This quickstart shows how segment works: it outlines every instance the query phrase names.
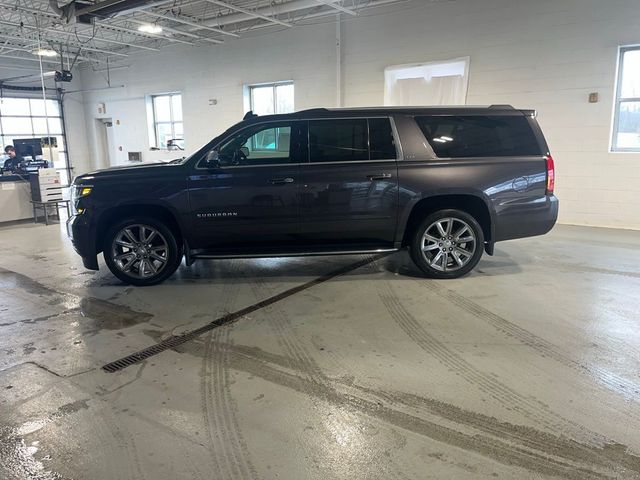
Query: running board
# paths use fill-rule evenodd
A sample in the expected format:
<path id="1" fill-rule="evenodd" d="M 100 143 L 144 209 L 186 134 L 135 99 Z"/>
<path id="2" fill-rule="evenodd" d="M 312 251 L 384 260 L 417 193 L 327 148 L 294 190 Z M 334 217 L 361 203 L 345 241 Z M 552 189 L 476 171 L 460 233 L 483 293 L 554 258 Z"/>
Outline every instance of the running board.
<path id="1" fill-rule="evenodd" d="M 316 256 L 350 255 L 365 254 L 388 253 L 400 251 L 396 248 L 391 248 L 387 249 L 359 250 L 324 251 L 312 252 L 296 252 L 274 253 L 240 254 L 193 254 L 189 257 L 192 259 L 232 259 L 255 258 L 268 258 L 291 257 Z"/>

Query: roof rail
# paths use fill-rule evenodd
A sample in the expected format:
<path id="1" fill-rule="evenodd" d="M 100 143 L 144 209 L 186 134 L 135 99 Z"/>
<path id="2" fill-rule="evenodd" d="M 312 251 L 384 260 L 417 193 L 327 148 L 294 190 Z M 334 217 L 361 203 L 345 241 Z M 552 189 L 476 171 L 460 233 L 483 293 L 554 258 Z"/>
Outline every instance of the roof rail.
<path id="1" fill-rule="evenodd" d="M 294 113 L 305 113 L 305 114 L 317 112 L 329 112 L 329 109 L 322 107 L 315 107 L 317 108 L 313 108 L 302 110 L 300 110 Z"/>
<path id="2" fill-rule="evenodd" d="M 515 109 L 512 105 L 506 104 L 495 104 L 491 105 L 487 108 L 494 110 L 515 110 Z"/>
<path id="3" fill-rule="evenodd" d="M 254 111 L 250 110 L 244 115 L 243 120 L 246 120 L 257 117 L 258 115 L 252 112 Z"/>

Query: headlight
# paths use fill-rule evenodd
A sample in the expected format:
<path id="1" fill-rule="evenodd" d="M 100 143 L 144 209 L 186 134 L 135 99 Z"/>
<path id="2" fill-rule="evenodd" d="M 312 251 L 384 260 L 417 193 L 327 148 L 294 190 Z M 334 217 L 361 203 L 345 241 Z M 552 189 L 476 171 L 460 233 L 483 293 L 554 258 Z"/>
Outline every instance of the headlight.
<path id="1" fill-rule="evenodd" d="M 71 192 L 72 208 L 76 214 L 80 214 L 84 213 L 85 209 L 79 205 L 81 199 L 91 194 L 94 186 L 86 185 L 74 185 Z"/>
<path id="2" fill-rule="evenodd" d="M 73 195 L 74 199 L 78 199 L 84 197 L 88 195 L 92 192 L 93 186 L 78 185 L 74 186 Z"/>

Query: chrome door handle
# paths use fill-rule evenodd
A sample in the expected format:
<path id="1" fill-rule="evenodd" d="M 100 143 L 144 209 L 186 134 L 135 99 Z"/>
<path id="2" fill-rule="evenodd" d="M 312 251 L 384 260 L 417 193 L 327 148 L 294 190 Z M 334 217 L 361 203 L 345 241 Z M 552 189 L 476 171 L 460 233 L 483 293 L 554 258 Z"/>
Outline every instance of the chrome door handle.
<path id="1" fill-rule="evenodd" d="M 288 177 L 284 178 L 270 179 L 269 182 L 273 185 L 289 184 L 294 182 L 294 179 L 290 177 Z"/>
<path id="2" fill-rule="evenodd" d="M 367 178 L 372 181 L 379 180 L 388 179 L 392 177 L 393 176 L 389 173 L 384 173 L 380 174 L 377 174 L 367 175 Z"/>

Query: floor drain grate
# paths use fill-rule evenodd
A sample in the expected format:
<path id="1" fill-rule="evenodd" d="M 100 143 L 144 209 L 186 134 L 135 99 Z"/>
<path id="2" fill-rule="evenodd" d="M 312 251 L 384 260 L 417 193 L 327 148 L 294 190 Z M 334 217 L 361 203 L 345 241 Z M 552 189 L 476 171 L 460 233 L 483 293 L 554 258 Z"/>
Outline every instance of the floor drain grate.
<path id="1" fill-rule="evenodd" d="M 384 253 L 370 257 L 346 266 L 298 286 L 292 288 L 247 307 L 219 318 L 199 328 L 178 336 L 173 336 L 154 345 L 107 364 L 101 368 L 108 373 L 113 373 L 128 367 L 167 350 L 175 348 L 211 330 L 234 322 L 247 315 L 314 286 L 350 272 L 388 255 Z"/>

